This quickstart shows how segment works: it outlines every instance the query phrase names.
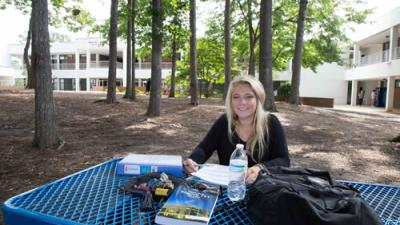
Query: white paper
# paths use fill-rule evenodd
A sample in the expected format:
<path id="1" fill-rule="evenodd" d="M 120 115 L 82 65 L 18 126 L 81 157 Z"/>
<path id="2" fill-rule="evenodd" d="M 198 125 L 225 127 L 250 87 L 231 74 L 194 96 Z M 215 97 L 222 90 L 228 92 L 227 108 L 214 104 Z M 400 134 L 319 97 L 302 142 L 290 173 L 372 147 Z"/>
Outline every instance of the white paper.
<path id="1" fill-rule="evenodd" d="M 228 186 L 229 180 L 229 168 L 230 167 L 221 165 L 213 164 L 204 164 L 198 171 L 191 174 L 192 175 L 197 177 L 207 182 L 223 186 Z"/>

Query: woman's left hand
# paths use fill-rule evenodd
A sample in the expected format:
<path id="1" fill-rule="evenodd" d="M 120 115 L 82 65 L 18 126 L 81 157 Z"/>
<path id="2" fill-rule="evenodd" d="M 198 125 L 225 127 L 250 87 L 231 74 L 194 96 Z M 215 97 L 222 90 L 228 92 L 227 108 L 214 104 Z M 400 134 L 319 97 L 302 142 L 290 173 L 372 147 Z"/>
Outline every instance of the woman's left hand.
<path id="1" fill-rule="evenodd" d="M 257 179 L 258 175 L 261 170 L 261 168 L 257 165 L 255 165 L 249 168 L 248 169 L 246 174 L 246 178 L 245 179 L 247 184 L 251 184 L 252 183 Z"/>

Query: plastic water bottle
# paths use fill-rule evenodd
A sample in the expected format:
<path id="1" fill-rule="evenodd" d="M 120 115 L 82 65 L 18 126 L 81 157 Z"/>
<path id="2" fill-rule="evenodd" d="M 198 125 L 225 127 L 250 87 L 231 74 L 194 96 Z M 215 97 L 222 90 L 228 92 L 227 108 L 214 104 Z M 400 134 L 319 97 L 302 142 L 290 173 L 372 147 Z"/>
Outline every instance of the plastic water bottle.
<path id="1" fill-rule="evenodd" d="M 237 144 L 235 149 L 230 158 L 229 169 L 229 173 L 230 179 L 229 177 L 228 192 L 228 196 L 231 201 L 236 201 L 243 200 L 245 196 L 246 191 L 245 176 L 247 171 L 248 163 L 247 155 L 243 144 Z"/>

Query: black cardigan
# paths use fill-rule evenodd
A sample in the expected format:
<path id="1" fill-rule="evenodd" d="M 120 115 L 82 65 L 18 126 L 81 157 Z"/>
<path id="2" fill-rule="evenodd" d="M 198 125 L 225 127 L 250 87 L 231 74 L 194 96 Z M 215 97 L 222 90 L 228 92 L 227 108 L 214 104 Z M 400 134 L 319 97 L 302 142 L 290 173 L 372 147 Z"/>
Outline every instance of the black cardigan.
<path id="1" fill-rule="evenodd" d="M 246 147 L 246 142 L 241 140 L 235 132 L 231 140 L 235 143 L 231 143 L 228 136 L 228 122 L 226 114 L 222 114 L 216 121 L 208 132 L 206 136 L 193 151 L 189 158 L 200 164 L 205 163 L 216 149 L 219 159 L 219 163 L 222 165 L 229 165 L 230 156 L 234 150 L 237 143 L 243 143 Z M 277 117 L 273 114 L 269 114 L 268 121 L 269 137 L 264 138 L 267 147 L 267 151 L 259 162 L 254 161 L 248 154 L 248 166 L 250 167 L 257 163 L 263 163 L 266 167 L 275 166 L 290 166 L 290 162 L 285 133 L 281 124 Z"/>

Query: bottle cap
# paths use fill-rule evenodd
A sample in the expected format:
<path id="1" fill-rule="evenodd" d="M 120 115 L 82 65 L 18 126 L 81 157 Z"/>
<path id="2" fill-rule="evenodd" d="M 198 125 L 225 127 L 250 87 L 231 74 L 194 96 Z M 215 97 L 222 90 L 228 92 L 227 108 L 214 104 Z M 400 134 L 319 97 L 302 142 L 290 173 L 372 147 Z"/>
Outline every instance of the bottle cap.
<path id="1" fill-rule="evenodd" d="M 236 148 L 244 149 L 244 145 L 242 144 L 236 144 Z"/>

